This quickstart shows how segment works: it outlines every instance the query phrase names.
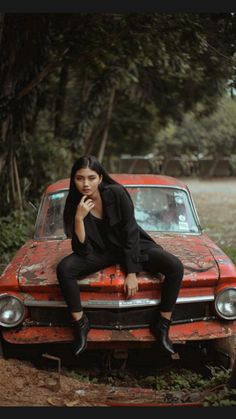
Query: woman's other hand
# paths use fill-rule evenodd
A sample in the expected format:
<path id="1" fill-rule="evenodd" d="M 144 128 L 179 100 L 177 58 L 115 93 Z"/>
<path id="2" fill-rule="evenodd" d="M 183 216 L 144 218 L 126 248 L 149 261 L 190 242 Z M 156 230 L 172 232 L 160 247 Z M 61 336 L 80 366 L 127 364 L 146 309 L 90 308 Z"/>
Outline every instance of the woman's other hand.
<path id="1" fill-rule="evenodd" d="M 124 282 L 124 291 L 125 293 L 127 298 L 129 298 L 135 295 L 135 294 L 138 290 L 138 281 L 135 273 L 131 273 L 127 275 Z"/>
<path id="2" fill-rule="evenodd" d="M 75 217 L 76 220 L 83 220 L 92 209 L 94 206 L 95 205 L 93 200 L 86 197 L 88 196 L 84 195 L 81 199 L 77 207 Z"/>

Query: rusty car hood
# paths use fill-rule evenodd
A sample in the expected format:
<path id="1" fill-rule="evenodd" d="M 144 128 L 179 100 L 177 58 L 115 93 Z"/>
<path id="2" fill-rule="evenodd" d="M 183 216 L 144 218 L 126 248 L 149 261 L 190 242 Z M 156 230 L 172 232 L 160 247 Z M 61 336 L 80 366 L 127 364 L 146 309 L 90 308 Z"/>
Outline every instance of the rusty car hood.
<path id="1" fill-rule="evenodd" d="M 214 252 L 219 254 L 220 250 L 205 234 L 197 235 L 181 235 L 149 233 L 156 242 L 162 245 L 164 249 L 176 255 L 181 260 L 184 265 L 184 277 L 182 287 L 206 286 L 215 285 L 219 277 L 219 269 Z M 28 241 L 27 245 L 28 249 L 18 272 L 18 277 L 19 285 L 22 290 L 28 288 L 40 292 L 44 289 L 57 286 L 56 267 L 60 260 L 67 255 L 71 253 L 71 245 L 70 240 L 66 240 Z M 80 281 L 81 288 L 85 287 L 93 288 L 99 285 L 108 289 L 123 284 L 124 276 L 123 272 L 119 270 L 119 265 L 116 265 L 82 278 Z M 141 272 L 138 274 L 140 287 L 144 289 L 151 287 L 152 283 L 156 284 L 161 282 L 163 278 L 160 274 L 154 275 Z"/>

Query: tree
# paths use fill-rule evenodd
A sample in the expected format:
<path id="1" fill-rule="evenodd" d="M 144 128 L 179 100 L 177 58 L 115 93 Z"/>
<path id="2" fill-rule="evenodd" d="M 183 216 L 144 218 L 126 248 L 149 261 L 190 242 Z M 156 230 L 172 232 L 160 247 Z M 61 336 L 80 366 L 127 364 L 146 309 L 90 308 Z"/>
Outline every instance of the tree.
<path id="1" fill-rule="evenodd" d="M 215 112 L 208 116 L 198 117 L 192 113 L 186 114 L 181 124 L 171 123 L 158 134 L 156 139 L 155 146 L 156 153 L 162 154 L 166 156 L 181 156 L 185 155 L 198 157 L 203 156 L 212 156 L 215 161 L 222 156 L 230 156 L 236 153 L 236 101 L 228 96 L 224 96 L 218 104 Z"/>
<path id="2" fill-rule="evenodd" d="M 18 168 L 17 155 L 20 147 L 23 128 L 23 117 L 28 111 L 34 96 L 30 95 L 21 95 L 21 91 L 27 83 L 35 77 L 40 70 L 41 65 L 46 53 L 46 43 L 48 27 L 48 20 L 42 15 L 13 15 L 6 14 L 4 18 L 4 23 L 2 33 L 0 76 L 2 100 L 2 105 L 2 115 L 1 115 L 3 122 L 0 128 L 2 142 L 1 149 L 3 156 L 0 187 L 3 200 L 2 202 L 3 210 L 8 211 L 9 207 L 22 209 L 22 195 Z M 16 100 L 21 96 L 21 101 Z"/>
<path id="3" fill-rule="evenodd" d="M 184 14 L 132 13 L 122 14 L 102 13 L 78 14 L 6 14 L 0 21 L 0 41 L 2 33 L 0 75 L 2 94 L 0 101 L 0 111 L 2 144 L 1 148 L 3 165 L 1 175 L 0 189 L 4 204 L 4 212 L 22 205 L 22 175 L 19 170 L 20 161 L 24 162 L 23 169 L 29 165 L 33 168 L 30 155 L 27 160 L 22 154 L 22 139 L 27 138 L 26 142 L 37 138 L 42 125 L 47 127 L 47 137 L 56 145 L 65 140 L 65 146 L 72 155 L 85 152 L 95 152 L 101 156 L 109 149 L 118 152 L 123 148 L 133 149 L 138 146 L 140 150 L 151 147 L 154 136 L 154 131 L 167 124 L 170 119 L 180 122 L 186 111 L 201 109 L 202 116 L 212 111 L 225 88 L 226 82 L 234 77 L 233 56 L 235 51 L 234 14 Z M 112 114 L 108 114 L 107 109 L 112 103 Z M 140 121 L 142 121 L 142 133 L 140 133 Z"/>

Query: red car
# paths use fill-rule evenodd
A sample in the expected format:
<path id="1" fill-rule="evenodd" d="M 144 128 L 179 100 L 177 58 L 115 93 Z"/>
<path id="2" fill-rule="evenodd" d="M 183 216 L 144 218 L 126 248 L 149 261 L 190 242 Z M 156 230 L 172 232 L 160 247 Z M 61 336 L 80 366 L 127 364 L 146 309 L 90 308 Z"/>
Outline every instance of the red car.
<path id="1" fill-rule="evenodd" d="M 146 174 L 111 174 L 112 177 L 127 188 L 133 200 L 137 222 L 159 243 L 167 250 L 179 257 L 184 265 L 184 277 L 173 315 L 173 322 L 170 328 L 170 336 L 175 344 L 199 343 L 208 350 L 223 354 L 228 360 L 228 366 L 232 367 L 235 356 L 236 310 L 236 267 L 221 249 L 202 231 L 197 213 L 188 187 L 181 181 L 172 177 Z M 70 316 L 59 287 L 55 272 L 57 264 L 63 257 L 72 252 L 70 239 L 66 238 L 63 228 L 62 214 L 69 186 L 69 179 L 63 179 L 56 182 L 48 187 L 43 195 L 37 217 L 34 236 L 21 247 L 0 277 L 0 312 L 1 340 L 4 352 L 4 342 L 19 344 L 62 343 L 73 341 L 73 336 Z M 82 278 L 79 282 L 83 307 L 90 321 L 91 327 L 88 336 L 88 349 L 101 348 L 120 349 L 152 347 L 155 342 L 149 330 L 150 320 L 160 301 L 160 290 L 163 279 L 161 274 L 153 275 L 146 272 L 138 273 L 139 291 L 130 299 L 126 299 L 123 290 L 124 274 L 118 264 Z"/>

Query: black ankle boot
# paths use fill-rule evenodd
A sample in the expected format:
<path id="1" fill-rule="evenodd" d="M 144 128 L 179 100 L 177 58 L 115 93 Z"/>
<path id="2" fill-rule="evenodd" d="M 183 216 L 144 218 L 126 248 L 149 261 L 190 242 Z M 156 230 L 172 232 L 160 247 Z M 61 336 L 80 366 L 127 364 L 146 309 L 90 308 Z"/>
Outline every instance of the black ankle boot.
<path id="1" fill-rule="evenodd" d="M 160 315 L 158 319 L 151 324 L 150 329 L 151 333 L 154 335 L 157 340 L 165 350 L 172 354 L 176 354 L 171 341 L 169 338 L 168 333 L 171 322 L 172 321 L 165 318 Z"/>
<path id="2" fill-rule="evenodd" d="M 90 328 L 89 323 L 87 316 L 83 313 L 82 319 L 73 321 L 74 329 L 74 353 L 76 356 L 80 354 L 86 349 L 87 343 L 87 335 Z"/>

